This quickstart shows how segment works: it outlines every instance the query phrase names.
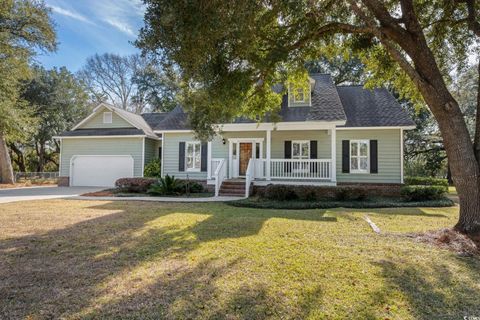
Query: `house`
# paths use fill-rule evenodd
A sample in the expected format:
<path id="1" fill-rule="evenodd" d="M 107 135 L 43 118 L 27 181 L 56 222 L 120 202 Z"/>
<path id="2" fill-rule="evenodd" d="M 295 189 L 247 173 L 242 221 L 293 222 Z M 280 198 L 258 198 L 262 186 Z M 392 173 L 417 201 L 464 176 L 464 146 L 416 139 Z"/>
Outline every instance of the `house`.
<path id="1" fill-rule="evenodd" d="M 180 106 L 168 113 L 149 113 L 138 115 L 101 103 L 93 112 L 70 131 L 61 133 L 60 174 L 61 184 L 73 186 L 112 186 L 119 177 L 142 177 L 145 165 L 153 159 L 160 158 L 162 163 L 162 175 L 173 175 L 178 178 L 200 180 L 214 188 L 217 194 L 230 189 L 248 193 L 251 185 L 284 184 L 315 185 L 330 185 L 360 183 L 365 184 L 403 184 L 403 130 L 414 129 L 414 123 L 390 93 L 385 89 L 366 90 L 361 86 L 335 86 L 329 74 L 310 74 L 310 85 L 305 88 L 290 88 L 283 98 L 280 113 L 280 120 L 276 122 L 257 122 L 244 119 L 221 125 L 219 131 L 212 141 L 204 142 L 196 141 L 187 120 L 187 115 Z"/>

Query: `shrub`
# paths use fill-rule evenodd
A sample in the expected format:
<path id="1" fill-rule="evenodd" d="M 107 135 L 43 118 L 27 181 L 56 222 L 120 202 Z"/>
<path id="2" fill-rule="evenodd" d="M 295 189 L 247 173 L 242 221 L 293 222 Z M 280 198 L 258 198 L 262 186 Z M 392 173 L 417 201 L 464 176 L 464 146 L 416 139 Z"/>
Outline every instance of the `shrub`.
<path id="1" fill-rule="evenodd" d="M 406 177 L 404 181 L 406 185 L 418 185 L 439 186 L 443 186 L 448 188 L 449 184 L 447 179 L 443 179 L 428 177 Z"/>
<path id="2" fill-rule="evenodd" d="M 446 192 L 446 188 L 443 186 L 437 186 L 415 185 L 405 186 L 401 188 L 401 194 L 404 199 L 408 201 L 415 201 L 436 200 L 442 198 Z"/>
<path id="3" fill-rule="evenodd" d="M 294 200 L 298 198 L 298 197 L 294 190 L 293 186 L 283 185 L 275 185 L 271 184 L 266 186 L 264 194 L 264 197 L 271 200 L 285 201 L 290 200 Z"/>
<path id="4" fill-rule="evenodd" d="M 182 194 L 183 193 L 201 193 L 205 191 L 204 188 L 204 186 L 200 183 L 195 181 L 187 180 L 181 180 L 179 183 L 179 188 Z"/>
<path id="5" fill-rule="evenodd" d="M 335 194 L 335 199 L 339 201 L 361 201 L 366 199 L 367 198 L 367 194 L 366 190 L 360 187 L 337 187 Z"/>
<path id="6" fill-rule="evenodd" d="M 304 201 L 313 201 L 318 200 L 317 197 L 317 189 L 319 189 L 312 186 L 299 186 L 295 187 L 294 191 L 296 194 L 298 199 Z"/>
<path id="7" fill-rule="evenodd" d="M 182 188 L 181 181 L 177 179 L 173 176 L 166 175 L 165 177 L 159 179 L 157 183 L 151 185 L 147 192 L 150 194 L 165 195 L 174 195 L 180 193 L 181 193 Z"/>
<path id="8" fill-rule="evenodd" d="M 147 192 L 147 191 L 150 187 L 152 185 L 157 181 L 157 179 L 149 178 L 120 178 L 122 179 L 118 179 L 115 183 L 115 186 L 124 192 L 143 193 Z"/>
<path id="9" fill-rule="evenodd" d="M 155 159 L 146 164 L 144 170 L 144 177 L 155 177 L 159 178 L 161 175 L 161 163 L 159 159 Z"/>

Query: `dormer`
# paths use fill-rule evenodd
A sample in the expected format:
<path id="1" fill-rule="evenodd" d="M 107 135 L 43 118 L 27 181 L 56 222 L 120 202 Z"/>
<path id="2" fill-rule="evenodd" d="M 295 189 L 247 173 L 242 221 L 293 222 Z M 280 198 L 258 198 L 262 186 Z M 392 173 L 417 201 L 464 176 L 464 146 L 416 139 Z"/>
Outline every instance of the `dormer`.
<path id="1" fill-rule="evenodd" d="M 299 85 L 289 84 L 288 91 L 288 107 L 296 107 L 311 106 L 311 95 L 315 85 L 315 80 L 309 77 L 309 83 L 303 85 Z"/>

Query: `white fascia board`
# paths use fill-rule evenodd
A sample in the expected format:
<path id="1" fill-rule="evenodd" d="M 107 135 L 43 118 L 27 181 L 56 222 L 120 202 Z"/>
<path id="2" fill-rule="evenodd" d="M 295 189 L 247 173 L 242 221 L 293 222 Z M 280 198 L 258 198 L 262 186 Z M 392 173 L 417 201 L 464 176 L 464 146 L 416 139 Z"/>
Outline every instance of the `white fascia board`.
<path id="1" fill-rule="evenodd" d="M 377 130 L 394 129 L 398 130 L 400 129 L 407 130 L 411 130 L 416 128 L 416 126 L 379 126 L 377 127 L 337 127 L 336 130 Z"/>
<path id="2" fill-rule="evenodd" d="M 69 131 L 71 131 L 75 130 L 87 122 L 97 114 L 99 110 L 103 107 L 106 108 L 120 117 L 124 120 L 129 123 L 136 128 L 142 130 L 142 128 L 133 123 L 128 119 L 126 118 L 121 114 L 115 111 L 115 108 L 105 103 L 100 103 L 98 106 L 93 109 L 92 113 L 75 126 Z"/>
<path id="3" fill-rule="evenodd" d="M 228 124 L 219 125 L 221 131 L 254 131 L 277 130 L 309 130 L 316 129 L 320 130 L 325 129 L 331 129 L 338 125 L 344 125 L 346 121 L 300 121 L 298 122 L 289 122 L 267 123 L 250 123 Z"/>
<path id="4" fill-rule="evenodd" d="M 154 133 L 159 133 L 163 135 L 163 134 L 168 133 L 190 133 L 194 131 L 192 130 L 154 130 Z"/>
<path id="5" fill-rule="evenodd" d="M 115 136 L 56 136 L 52 138 L 57 139 L 80 139 L 99 138 L 137 138 L 142 137 L 140 138 L 148 137 L 145 135 L 117 135 Z"/>

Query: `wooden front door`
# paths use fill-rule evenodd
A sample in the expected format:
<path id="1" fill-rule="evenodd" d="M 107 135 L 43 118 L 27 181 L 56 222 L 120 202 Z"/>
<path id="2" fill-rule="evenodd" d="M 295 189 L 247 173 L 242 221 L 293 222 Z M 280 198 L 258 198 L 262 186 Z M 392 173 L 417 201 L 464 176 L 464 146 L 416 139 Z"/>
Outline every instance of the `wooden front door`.
<path id="1" fill-rule="evenodd" d="M 252 158 L 252 143 L 248 142 L 249 143 L 240 143 L 239 146 L 240 151 L 239 154 L 240 155 L 239 160 L 239 175 L 241 176 L 245 176 L 248 165 L 249 160 Z"/>

